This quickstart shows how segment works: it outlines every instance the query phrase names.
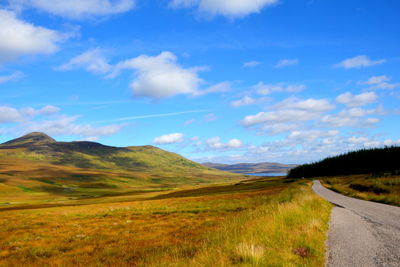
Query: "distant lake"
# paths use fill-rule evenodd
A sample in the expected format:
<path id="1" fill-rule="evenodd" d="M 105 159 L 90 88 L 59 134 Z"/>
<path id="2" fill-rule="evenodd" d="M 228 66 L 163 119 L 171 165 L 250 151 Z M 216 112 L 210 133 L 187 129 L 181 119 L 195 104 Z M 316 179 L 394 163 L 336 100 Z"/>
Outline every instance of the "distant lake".
<path id="1" fill-rule="evenodd" d="M 269 176 L 273 177 L 278 176 L 285 176 L 288 174 L 286 173 L 248 173 L 244 175 L 257 176 Z"/>

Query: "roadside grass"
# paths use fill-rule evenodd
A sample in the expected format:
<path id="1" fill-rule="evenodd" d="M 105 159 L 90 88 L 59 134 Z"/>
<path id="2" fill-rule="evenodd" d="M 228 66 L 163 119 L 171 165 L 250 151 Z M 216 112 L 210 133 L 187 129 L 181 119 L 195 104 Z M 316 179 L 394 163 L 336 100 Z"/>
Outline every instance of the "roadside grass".
<path id="1" fill-rule="evenodd" d="M 335 191 L 351 197 L 393 205 L 400 206 L 400 176 L 387 175 L 383 174 L 381 175 L 364 175 L 342 176 L 320 178 L 325 186 Z"/>
<path id="2" fill-rule="evenodd" d="M 299 182 L 285 183 L 283 179 L 256 179 L 234 183 L 177 191 L 173 193 L 159 195 L 158 199 L 113 203 L 105 203 L 72 207 L 61 207 L 6 211 L 0 211 L 0 266 L 324 266 L 325 242 L 331 205 L 311 192 L 310 183 Z"/>

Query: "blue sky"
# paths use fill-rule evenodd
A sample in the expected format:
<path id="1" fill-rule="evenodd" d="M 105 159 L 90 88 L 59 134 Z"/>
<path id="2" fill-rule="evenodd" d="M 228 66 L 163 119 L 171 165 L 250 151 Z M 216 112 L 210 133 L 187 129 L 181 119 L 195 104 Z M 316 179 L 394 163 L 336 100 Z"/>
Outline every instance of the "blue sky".
<path id="1" fill-rule="evenodd" d="M 89 140 L 115 146 L 143 145 L 152 144 L 200 162 L 210 161 L 227 163 L 272 161 L 288 163 L 302 163 L 360 148 L 400 144 L 399 128 L 400 78 L 400 22 L 398 18 L 400 7 L 399 1 L 345 0 L 167 0 L 162 1 L 130 0 L 89 0 L 85 1 L 9 0 L 0 2 L 0 143 L 34 130 L 42 131 L 62 141 Z"/>

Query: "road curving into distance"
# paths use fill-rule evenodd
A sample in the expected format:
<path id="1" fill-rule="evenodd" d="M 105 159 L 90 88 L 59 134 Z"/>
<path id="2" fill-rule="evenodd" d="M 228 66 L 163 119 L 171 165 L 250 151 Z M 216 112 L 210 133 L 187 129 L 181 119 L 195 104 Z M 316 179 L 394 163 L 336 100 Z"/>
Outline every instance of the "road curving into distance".
<path id="1" fill-rule="evenodd" d="M 360 266 L 364 267 L 375 266 L 400 266 L 400 207 L 393 206 L 347 197 L 339 194 L 323 187 L 319 181 L 314 181 L 312 187 L 314 192 L 326 199 L 335 205 L 332 211 L 327 244 L 328 248 L 327 257 L 327 266 L 332 267 L 351 267 Z"/>

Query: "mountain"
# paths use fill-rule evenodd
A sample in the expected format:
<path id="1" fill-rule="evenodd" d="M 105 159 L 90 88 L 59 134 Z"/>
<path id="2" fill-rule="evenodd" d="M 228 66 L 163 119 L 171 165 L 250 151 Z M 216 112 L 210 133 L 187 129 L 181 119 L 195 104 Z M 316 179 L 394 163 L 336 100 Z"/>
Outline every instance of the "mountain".
<path id="1" fill-rule="evenodd" d="M 164 190 L 185 186 L 217 182 L 225 182 L 233 179 L 244 178 L 239 175 L 210 168 L 187 159 L 175 153 L 168 152 L 153 146 L 113 147 L 94 142 L 81 141 L 71 142 L 58 142 L 44 133 L 34 132 L 21 137 L 11 140 L 0 145 L 0 206 L 2 201 L 7 202 L 32 200 L 49 201 L 94 197 L 109 195 L 122 195 Z"/>
<path id="2" fill-rule="evenodd" d="M 225 164 L 213 163 L 208 162 L 202 164 L 208 167 L 231 172 L 243 174 L 247 174 L 268 173 L 281 173 L 285 174 L 292 168 L 296 167 L 298 165 L 289 164 L 271 163 L 267 162 L 257 163 L 241 163 L 229 165 L 230 164 Z"/>

